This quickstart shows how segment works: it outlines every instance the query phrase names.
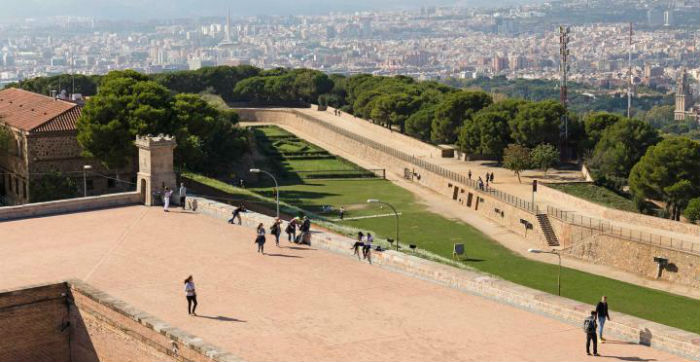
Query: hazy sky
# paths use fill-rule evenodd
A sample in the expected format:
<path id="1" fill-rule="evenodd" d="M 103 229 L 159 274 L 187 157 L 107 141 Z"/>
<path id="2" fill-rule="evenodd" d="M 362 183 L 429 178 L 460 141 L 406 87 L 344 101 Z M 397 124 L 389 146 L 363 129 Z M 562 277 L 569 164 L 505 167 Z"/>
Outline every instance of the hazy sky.
<path id="1" fill-rule="evenodd" d="M 233 15 L 240 15 L 244 16 L 265 14 L 274 15 L 327 13 L 333 11 L 382 10 L 405 8 L 416 8 L 421 6 L 444 5 L 482 6 L 532 2 L 527 0 L 0 0 L 0 17 L 4 19 L 64 15 L 87 16 L 91 17 L 141 20 L 155 18 L 195 17 L 200 16 L 223 15 L 229 6 Z"/>

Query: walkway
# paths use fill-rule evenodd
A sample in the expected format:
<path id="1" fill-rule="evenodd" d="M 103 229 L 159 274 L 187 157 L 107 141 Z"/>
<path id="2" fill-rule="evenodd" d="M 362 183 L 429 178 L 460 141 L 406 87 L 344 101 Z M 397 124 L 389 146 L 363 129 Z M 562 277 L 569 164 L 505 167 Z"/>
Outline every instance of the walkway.
<path id="1" fill-rule="evenodd" d="M 506 305 L 359 262 L 353 258 L 314 249 L 291 247 L 284 241 L 281 249 L 267 243 L 268 256 L 257 254 L 253 245 L 254 231 L 201 215 L 176 211 L 165 213 L 159 208 L 135 206 L 0 223 L 3 251 L 0 266 L 0 288 L 10 288 L 74 277 L 78 277 L 142 310 L 247 360 L 254 361 L 328 361 L 451 361 L 482 360 L 505 361 L 558 361 L 565 360 L 600 361 L 638 360 L 679 361 L 678 357 L 643 346 L 613 341 L 600 347 L 603 358 L 585 356 L 583 333 L 580 326 L 573 326 Z M 199 297 L 198 317 L 187 316 L 182 280 L 189 274 L 194 275 Z"/>
<path id="2" fill-rule="evenodd" d="M 553 255 L 528 253 L 527 249 L 532 247 L 532 244 L 520 236 L 506 228 L 488 219 L 472 213 L 466 213 L 463 207 L 448 198 L 420 185 L 407 181 L 399 175 L 388 172 L 386 177 L 396 184 L 411 192 L 432 210 L 446 217 L 461 220 L 469 224 L 503 245 L 527 258 L 554 264 L 558 262 L 557 257 Z M 700 300 L 700 290 L 687 286 L 670 283 L 664 281 L 648 279 L 637 275 L 614 268 L 565 257 L 562 261 L 562 265 L 575 269 L 638 285 L 665 291 L 694 298 Z M 327 142 L 310 130 L 288 125 L 278 125 L 288 131 L 325 149 L 330 152 L 366 168 L 384 168 L 384 166 L 372 163 L 362 158 L 356 156 L 354 150 L 344 148 L 334 143 Z M 241 126 L 272 124 L 257 122 L 243 122 Z M 364 123 L 374 127 L 369 122 L 362 121 Z M 500 179 L 497 172 L 496 180 Z M 330 117 L 335 117 L 330 112 Z M 407 136 L 397 135 L 403 137 Z"/>

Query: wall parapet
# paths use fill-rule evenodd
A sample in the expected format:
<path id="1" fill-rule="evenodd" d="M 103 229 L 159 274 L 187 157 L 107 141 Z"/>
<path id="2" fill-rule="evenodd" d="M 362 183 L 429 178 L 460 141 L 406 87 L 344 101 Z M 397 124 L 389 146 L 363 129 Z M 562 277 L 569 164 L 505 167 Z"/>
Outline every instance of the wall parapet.
<path id="1" fill-rule="evenodd" d="M 594 306 L 543 292 L 500 279 L 491 275 L 475 271 L 460 269 L 392 250 L 373 253 L 372 260 L 374 265 L 469 293 L 481 296 L 578 326 L 587 317 Z M 630 342 L 646 345 L 694 360 L 700 359 L 700 335 L 621 313 L 616 312 L 615 320 L 606 323 L 606 332 Z M 314 230 L 311 242 L 314 247 L 320 248 L 353 258 L 351 247 L 356 240 L 325 230 Z M 222 220 L 228 220 L 233 210 L 233 206 L 203 198 L 196 197 L 198 206 L 197 212 Z M 248 212 L 242 218 L 243 226 L 253 228 L 260 223 L 270 224 L 274 217 Z"/>
<path id="2" fill-rule="evenodd" d="M 538 192 L 544 196 L 550 198 L 560 200 L 575 209 L 582 210 L 598 215 L 604 219 L 616 220 L 616 221 L 633 223 L 641 225 L 650 226 L 664 230 L 696 236 L 700 234 L 700 225 L 695 225 L 652 216 L 615 209 L 607 207 L 576 197 L 565 192 L 560 191 L 541 183 Z"/>
<path id="3" fill-rule="evenodd" d="M 9 220 L 52 215 L 64 213 L 79 212 L 107 208 L 137 204 L 141 202 L 141 195 L 137 192 L 125 192 L 123 193 L 118 193 L 61 200 L 25 204 L 16 206 L 12 206 L 0 207 L 0 222 Z"/>

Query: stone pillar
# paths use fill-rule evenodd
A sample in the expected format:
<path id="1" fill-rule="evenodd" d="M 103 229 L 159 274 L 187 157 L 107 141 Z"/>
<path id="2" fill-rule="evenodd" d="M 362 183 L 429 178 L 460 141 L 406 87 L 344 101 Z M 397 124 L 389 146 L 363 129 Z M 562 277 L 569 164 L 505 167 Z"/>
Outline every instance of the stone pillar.
<path id="1" fill-rule="evenodd" d="M 137 136 L 135 144 L 139 150 L 139 170 L 137 174 L 137 190 L 140 194 L 145 205 L 150 206 L 160 204 L 162 201 L 161 197 L 166 186 L 170 188 L 175 193 L 177 191 L 176 178 L 173 167 L 173 151 L 176 146 L 176 141 L 174 136 L 159 135 L 160 136 Z"/>

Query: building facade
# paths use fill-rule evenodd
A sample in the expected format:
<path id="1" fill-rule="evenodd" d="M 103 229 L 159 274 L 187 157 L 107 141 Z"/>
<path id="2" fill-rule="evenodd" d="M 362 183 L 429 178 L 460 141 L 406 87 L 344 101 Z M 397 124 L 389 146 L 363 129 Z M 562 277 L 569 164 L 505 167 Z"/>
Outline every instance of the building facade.
<path id="1" fill-rule="evenodd" d="M 77 121 L 80 116 L 82 107 L 75 103 L 19 89 L 11 88 L 0 91 L 0 129 L 10 141 L 0 149 L 0 205 L 13 205 L 46 200 L 52 196 L 44 194 L 56 188 L 57 198 L 61 197 L 60 192 L 74 191 L 76 196 L 101 194 L 135 189 L 135 173 L 132 166 L 119 170 L 108 170 L 97 161 L 82 156 L 82 149 L 77 140 Z"/>

